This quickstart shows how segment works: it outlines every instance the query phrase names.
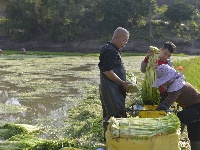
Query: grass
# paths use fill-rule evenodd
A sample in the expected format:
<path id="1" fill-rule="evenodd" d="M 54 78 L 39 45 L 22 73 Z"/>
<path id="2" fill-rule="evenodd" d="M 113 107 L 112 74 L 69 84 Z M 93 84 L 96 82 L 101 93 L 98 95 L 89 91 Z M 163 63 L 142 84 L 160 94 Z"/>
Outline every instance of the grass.
<path id="1" fill-rule="evenodd" d="M 100 53 L 89 53 L 73 52 L 56 52 L 40 51 L 27 51 L 27 54 L 25 55 L 33 55 L 44 56 L 46 55 L 51 56 L 51 55 L 55 57 L 56 56 L 85 56 L 83 57 L 97 56 L 98 58 L 99 54 Z M 131 56 L 144 56 L 147 54 L 145 53 L 126 52 L 126 50 L 124 53 L 122 50 L 122 56 L 126 57 Z M 13 50 L 4 50 L 3 55 L 20 55 L 21 53 L 21 51 Z M 179 54 L 172 54 L 175 56 L 184 56 L 184 57 L 188 55 L 181 53 Z"/>
<path id="2" fill-rule="evenodd" d="M 99 56 L 99 53 L 89 53 L 73 52 L 51 52 L 45 51 L 47 52 L 43 51 L 29 51 L 25 54 L 28 55 L 33 55 L 44 56 L 46 55 L 51 56 L 55 56 L 53 57 L 58 56 L 82 56 L 86 57 L 95 56 Z M 3 55 L 21 55 L 21 51 L 11 50 L 7 50 L 9 51 L 4 50 Z M 146 54 L 142 53 L 138 53 L 128 52 L 124 52 L 123 51 L 122 56 L 143 56 Z"/>
<path id="3" fill-rule="evenodd" d="M 175 68 L 178 68 L 178 66 L 182 66 L 184 69 L 181 71 L 179 72 L 182 72 L 184 75 L 186 79 L 186 81 L 187 81 L 193 85 L 199 92 L 200 90 L 200 80 L 199 76 L 200 74 L 199 70 L 200 66 L 199 68 L 200 64 L 200 57 L 196 57 L 198 58 L 188 59 L 190 60 L 184 60 L 176 61 L 174 64 Z"/>

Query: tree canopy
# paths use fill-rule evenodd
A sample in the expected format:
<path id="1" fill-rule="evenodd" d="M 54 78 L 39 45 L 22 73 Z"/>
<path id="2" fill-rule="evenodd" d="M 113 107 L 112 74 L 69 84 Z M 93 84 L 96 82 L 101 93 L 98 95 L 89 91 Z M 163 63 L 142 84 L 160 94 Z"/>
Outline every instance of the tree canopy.
<path id="1" fill-rule="evenodd" d="M 89 39 L 102 38 L 112 33 L 117 27 L 121 26 L 133 32 L 139 37 L 143 38 L 148 35 L 149 25 L 147 24 L 151 23 L 155 32 L 152 34 L 159 37 L 163 30 L 163 25 L 156 23 L 151 19 L 168 19 L 173 22 L 178 22 L 190 20 L 193 15 L 194 17 L 194 6 L 190 5 L 187 3 L 173 3 L 160 8 L 165 8 L 162 12 L 159 8 L 156 0 L 36 0 L 0 0 L 0 4 L 6 8 L 5 14 L 5 18 L 1 18 L 0 23 L 1 29 L 0 34 L 6 35 L 14 40 L 21 41 L 28 40 L 32 38 L 40 36 L 44 40 L 48 40 L 56 42 L 62 42 L 80 39 L 86 40 Z M 157 11 L 161 14 L 156 14 Z"/>
<path id="2" fill-rule="evenodd" d="M 166 17 L 170 19 L 171 21 L 176 22 L 186 21 L 191 19 L 193 15 L 194 17 L 195 13 L 195 9 L 194 6 L 190 5 L 187 4 L 182 2 L 180 2 L 170 5 L 165 13 Z"/>

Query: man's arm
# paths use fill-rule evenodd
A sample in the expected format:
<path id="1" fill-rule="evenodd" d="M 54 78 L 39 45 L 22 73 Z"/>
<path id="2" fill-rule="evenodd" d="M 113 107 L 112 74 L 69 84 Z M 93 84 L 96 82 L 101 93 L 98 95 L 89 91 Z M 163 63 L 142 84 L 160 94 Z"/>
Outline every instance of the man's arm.
<path id="1" fill-rule="evenodd" d="M 165 103 L 170 107 L 177 99 L 181 93 L 180 90 L 179 91 L 169 92 L 168 91 L 168 96 L 166 98 L 163 102 Z"/>
<path id="2" fill-rule="evenodd" d="M 177 91 L 173 92 L 168 92 L 168 95 L 165 100 L 161 103 L 159 105 L 156 109 L 157 110 L 169 110 L 170 106 L 174 103 L 179 96 L 180 95 L 180 91 Z"/>
<path id="3" fill-rule="evenodd" d="M 144 73 L 146 72 L 147 62 L 146 64 L 143 60 L 141 63 L 141 67 L 140 70 L 143 74 Z"/>
<path id="4" fill-rule="evenodd" d="M 149 56 L 153 55 L 153 53 L 150 49 L 145 57 L 145 59 L 141 62 L 141 66 L 140 70 L 143 74 L 144 72 L 145 74 L 147 65 L 149 57 Z"/>

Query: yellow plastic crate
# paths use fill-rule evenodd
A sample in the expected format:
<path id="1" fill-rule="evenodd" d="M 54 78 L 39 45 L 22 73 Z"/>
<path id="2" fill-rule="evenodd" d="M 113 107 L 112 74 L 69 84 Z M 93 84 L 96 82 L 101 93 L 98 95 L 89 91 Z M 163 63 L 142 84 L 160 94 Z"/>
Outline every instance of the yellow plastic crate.
<path id="1" fill-rule="evenodd" d="M 159 106 L 157 105 L 144 105 L 143 108 L 143 110 L 157 110 L 155 109 Z"/>
<path id="2" fill-rule="evenodd" d="M 155 111 L 151 110 L 153 111 L 149 110 L 139 110 L 138 113 L 138 117 L 143 118 L 157 118 L 161 117 L 166 116 L 167 113 L 164 111 Z"/>
<path id="3" fill-rule="evenodd" d="M 144 105 L 143 110 L 139 110 L 138 113 L 138 117 L 143 118 L 156 118 L 165 116 L 168 114 L 164 111 L 158 111 L 155 109 L 159 106 L 155 105 Z"/>

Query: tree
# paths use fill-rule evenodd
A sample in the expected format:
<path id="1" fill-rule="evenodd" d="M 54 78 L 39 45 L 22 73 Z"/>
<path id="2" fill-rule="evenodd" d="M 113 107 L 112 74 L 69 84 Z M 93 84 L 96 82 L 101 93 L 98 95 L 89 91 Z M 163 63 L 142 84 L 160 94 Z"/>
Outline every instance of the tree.
<path id="1" fill-rule="evenodd" d="M 6 27 L 8 30 L 9 32 L 7 33 L 11 35 L 15 38 L 20 39 L 27 39 L 32 37 L 33 35 L 33 31 L 35 31 L 36 23 L 36 17 L 34 11 L 34 4 L 33 6 L 30 2 L 23 0 L 18 0 L 16 1 L 11 1 L 7 3 L 6 10 L 6 19 L 7 17 Z"/>
<path id="2" fill-rule="evenodd" d="M 165 13 L 165 16 L 170 20 L 175 23 L 179 23 L 179 24 L 183 21 L 191 20 L 192 16 L 195 15 L 195 10 L 194 6 L 181 2 L 180 2 L 170 5 Z"/>
<path id="3" fill-rule="evenodd" d="M 148 3 L 149 5 L 149 0 L 101 0 L 98 6 L 99 15 L 100 14 L 101 14 L 100 18 L 101 22 L 100 23 L 100 27 L 102 32 L 104 31 L 107 33 L 112 31 L 118 27 L 119 26 L 125 27 L 126 28 L 130 28 L 134 25 L 136 25 L 137 21 L 141 18 L 147 16 L 149 13 L 149 8 Z"/>

